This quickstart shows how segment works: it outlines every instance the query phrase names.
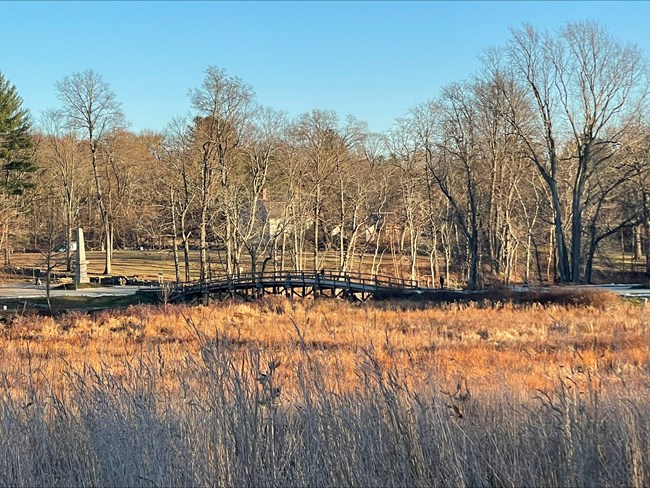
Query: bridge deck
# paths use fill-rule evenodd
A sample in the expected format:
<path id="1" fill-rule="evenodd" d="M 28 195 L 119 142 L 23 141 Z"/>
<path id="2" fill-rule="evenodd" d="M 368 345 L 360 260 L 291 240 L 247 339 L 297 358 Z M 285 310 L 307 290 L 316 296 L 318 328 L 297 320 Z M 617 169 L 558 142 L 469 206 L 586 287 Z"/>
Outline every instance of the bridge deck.
<path id="1" fill-rule="evenodd" d="M 260 273 L 245 273 L 233 276 L 224 276 L 201 282 L 179 283 L 172 288 L 171 296 L 172 300 L 186 300 L 207 295 L 216 295 L 220 297 L 225 294 L 230 296 L 237 294 L 248 296 L 261 296 L 265 294 L 281 294 L 306 296 L 312 293 L 322 293 L 329 290 L 332 296 L 355 296 L 363 300 L 378 292 L 404 291 L 421 289 L 417 281 L 407 280 L 395 277 L 353 272 L 323 271 L 275 271 Z"/>

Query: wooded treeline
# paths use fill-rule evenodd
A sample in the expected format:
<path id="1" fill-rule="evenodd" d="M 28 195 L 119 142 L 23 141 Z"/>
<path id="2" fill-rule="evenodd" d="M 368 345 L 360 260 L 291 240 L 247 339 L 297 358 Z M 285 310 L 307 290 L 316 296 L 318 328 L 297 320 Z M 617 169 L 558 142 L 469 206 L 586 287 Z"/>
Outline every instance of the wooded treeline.
<path id="1" fill-rule="evenodd" d="M 106 274 L 111 273 L 111 251 L 115 248 L 163 247 L 173 250 L 178 281 L 237 272 L 244 266 L 256 270 L 277 268 L 314 269 L 337 266 L 342 270 L 357 269 L 368 271 L 434 281 L 452 276 L 474 289 L 489 282 L 592 282 L 595 258 L 608 238 L 623 236 L 650 273 L 650 121 L 648 117 L 649 76 L 646 57 L 637 47 L 619 42 L 598 24 L 578 21 L 553 32 L 541 32 L 528 25 L 513 30 L 506 46 L 484 50 L 481 70 L 464 81 L 448 84 L 437 96 L 414 107 L 385 134 L 370 133 L 363 121 L 317 109 L 291 120 L 281 112 L 258 105 L 252 86 L 222 69 L 208 67 L 202 85 L 189 91 L 189 115 L 173 119 L 162 133 L 129 131 L 117 97 L 98 72 L 88 71 L 72 74 L 55 84 L 58 106 L 44 113 L 29 130 L 32 142 L 23 145 L 12 142 L 11 110 L 5 115 L 11 84 L 0 81 L 0 139 L 4 190 L 0 206 L 1 246 L 9 263 L 11 249 L 68 250 L 75 227 L 83 226 L 89 246 L 106 251 Z M 13 110 L 26 125 L 29 118 L 19 104 Z M 199 265 L 190 262 L 190 250 L 199 250 Z"/>

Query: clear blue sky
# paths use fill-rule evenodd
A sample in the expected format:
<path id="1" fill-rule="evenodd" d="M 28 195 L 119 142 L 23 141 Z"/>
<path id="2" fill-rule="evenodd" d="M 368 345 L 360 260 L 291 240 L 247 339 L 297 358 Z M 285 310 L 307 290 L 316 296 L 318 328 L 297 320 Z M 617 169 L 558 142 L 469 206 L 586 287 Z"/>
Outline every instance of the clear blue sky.
<path id="1" fill-rule="evenodd" d="M 545 2 L 385 2 L 176 2 L 62 2 L 0 1 L 0 70 L 16 87 L 36 120 L 44 109 L 57 105 L 54 83 L 75 72 L 91 69 L 103 76 L 115 93 L 133 130 L 162 130 L 172 118 L 189 110 L 188 90 L 201 84 L 205 68 L 214 64 L 252 85 L 261 103 L 295 116 L 315 108 L 335 110 L 342 119 L 348 113 L 368 122 L 371 130 L 384 131 L 413 105 L 437 96 L 442 85 L 467 78 L 478 68 L 478 57 L 485 46 L 505 44 L 510 34 L 507 28 L 529 22 L 539 29 L 555 30 L 568 20 L 597 20 L 621 41 L 637 43 L 650 58 L 650 2 Z"/>

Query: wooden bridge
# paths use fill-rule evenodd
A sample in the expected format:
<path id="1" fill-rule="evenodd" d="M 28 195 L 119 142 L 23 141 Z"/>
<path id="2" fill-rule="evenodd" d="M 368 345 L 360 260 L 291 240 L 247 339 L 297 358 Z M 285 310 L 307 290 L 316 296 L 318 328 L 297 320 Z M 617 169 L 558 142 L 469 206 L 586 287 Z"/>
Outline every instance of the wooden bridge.
<path id="1" fill-rule="evenodd" d="M 363 301 L 380 292 L 387 293 L 404 292 L 429 289 L 419 287 L 417 281 L 403 279 L 395 277 L 354 272 L 322 271 L 276 271 L 260 273 L 247 273 L 231 276 L 225 276 L 201 282 L 179 283 L 172 286 L 169 292 L 169 301 L 184 301 L 207 300 L 211 298 L 222 299 L 238 295 L 246 299 L 259 298 L 268 294 L 285 295 L 290 298 L 295 297 L 320 296 L 341 297 Z"/>

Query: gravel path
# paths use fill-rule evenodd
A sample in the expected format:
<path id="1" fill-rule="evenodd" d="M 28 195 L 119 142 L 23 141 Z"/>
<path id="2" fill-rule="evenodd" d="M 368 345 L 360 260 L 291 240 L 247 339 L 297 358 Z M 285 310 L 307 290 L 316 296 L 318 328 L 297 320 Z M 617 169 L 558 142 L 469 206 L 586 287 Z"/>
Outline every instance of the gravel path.
<path id="1" fill-rule="evenodd" d="M 50 291 L 50 297 L 71 296 L 99 297 L 101 296 L 117 296 L 134 295 L 140 286 L 128 286 L 105 287 L 90 288 L 76 290 L 54 289 Z M 30 284 L 20 285 L 10 284 L 12 285 L 2 284 L 0 287 L 0 298 L 42 298 L 46 297 L 46 289 L 45 285 L 36 285 Z"/>

